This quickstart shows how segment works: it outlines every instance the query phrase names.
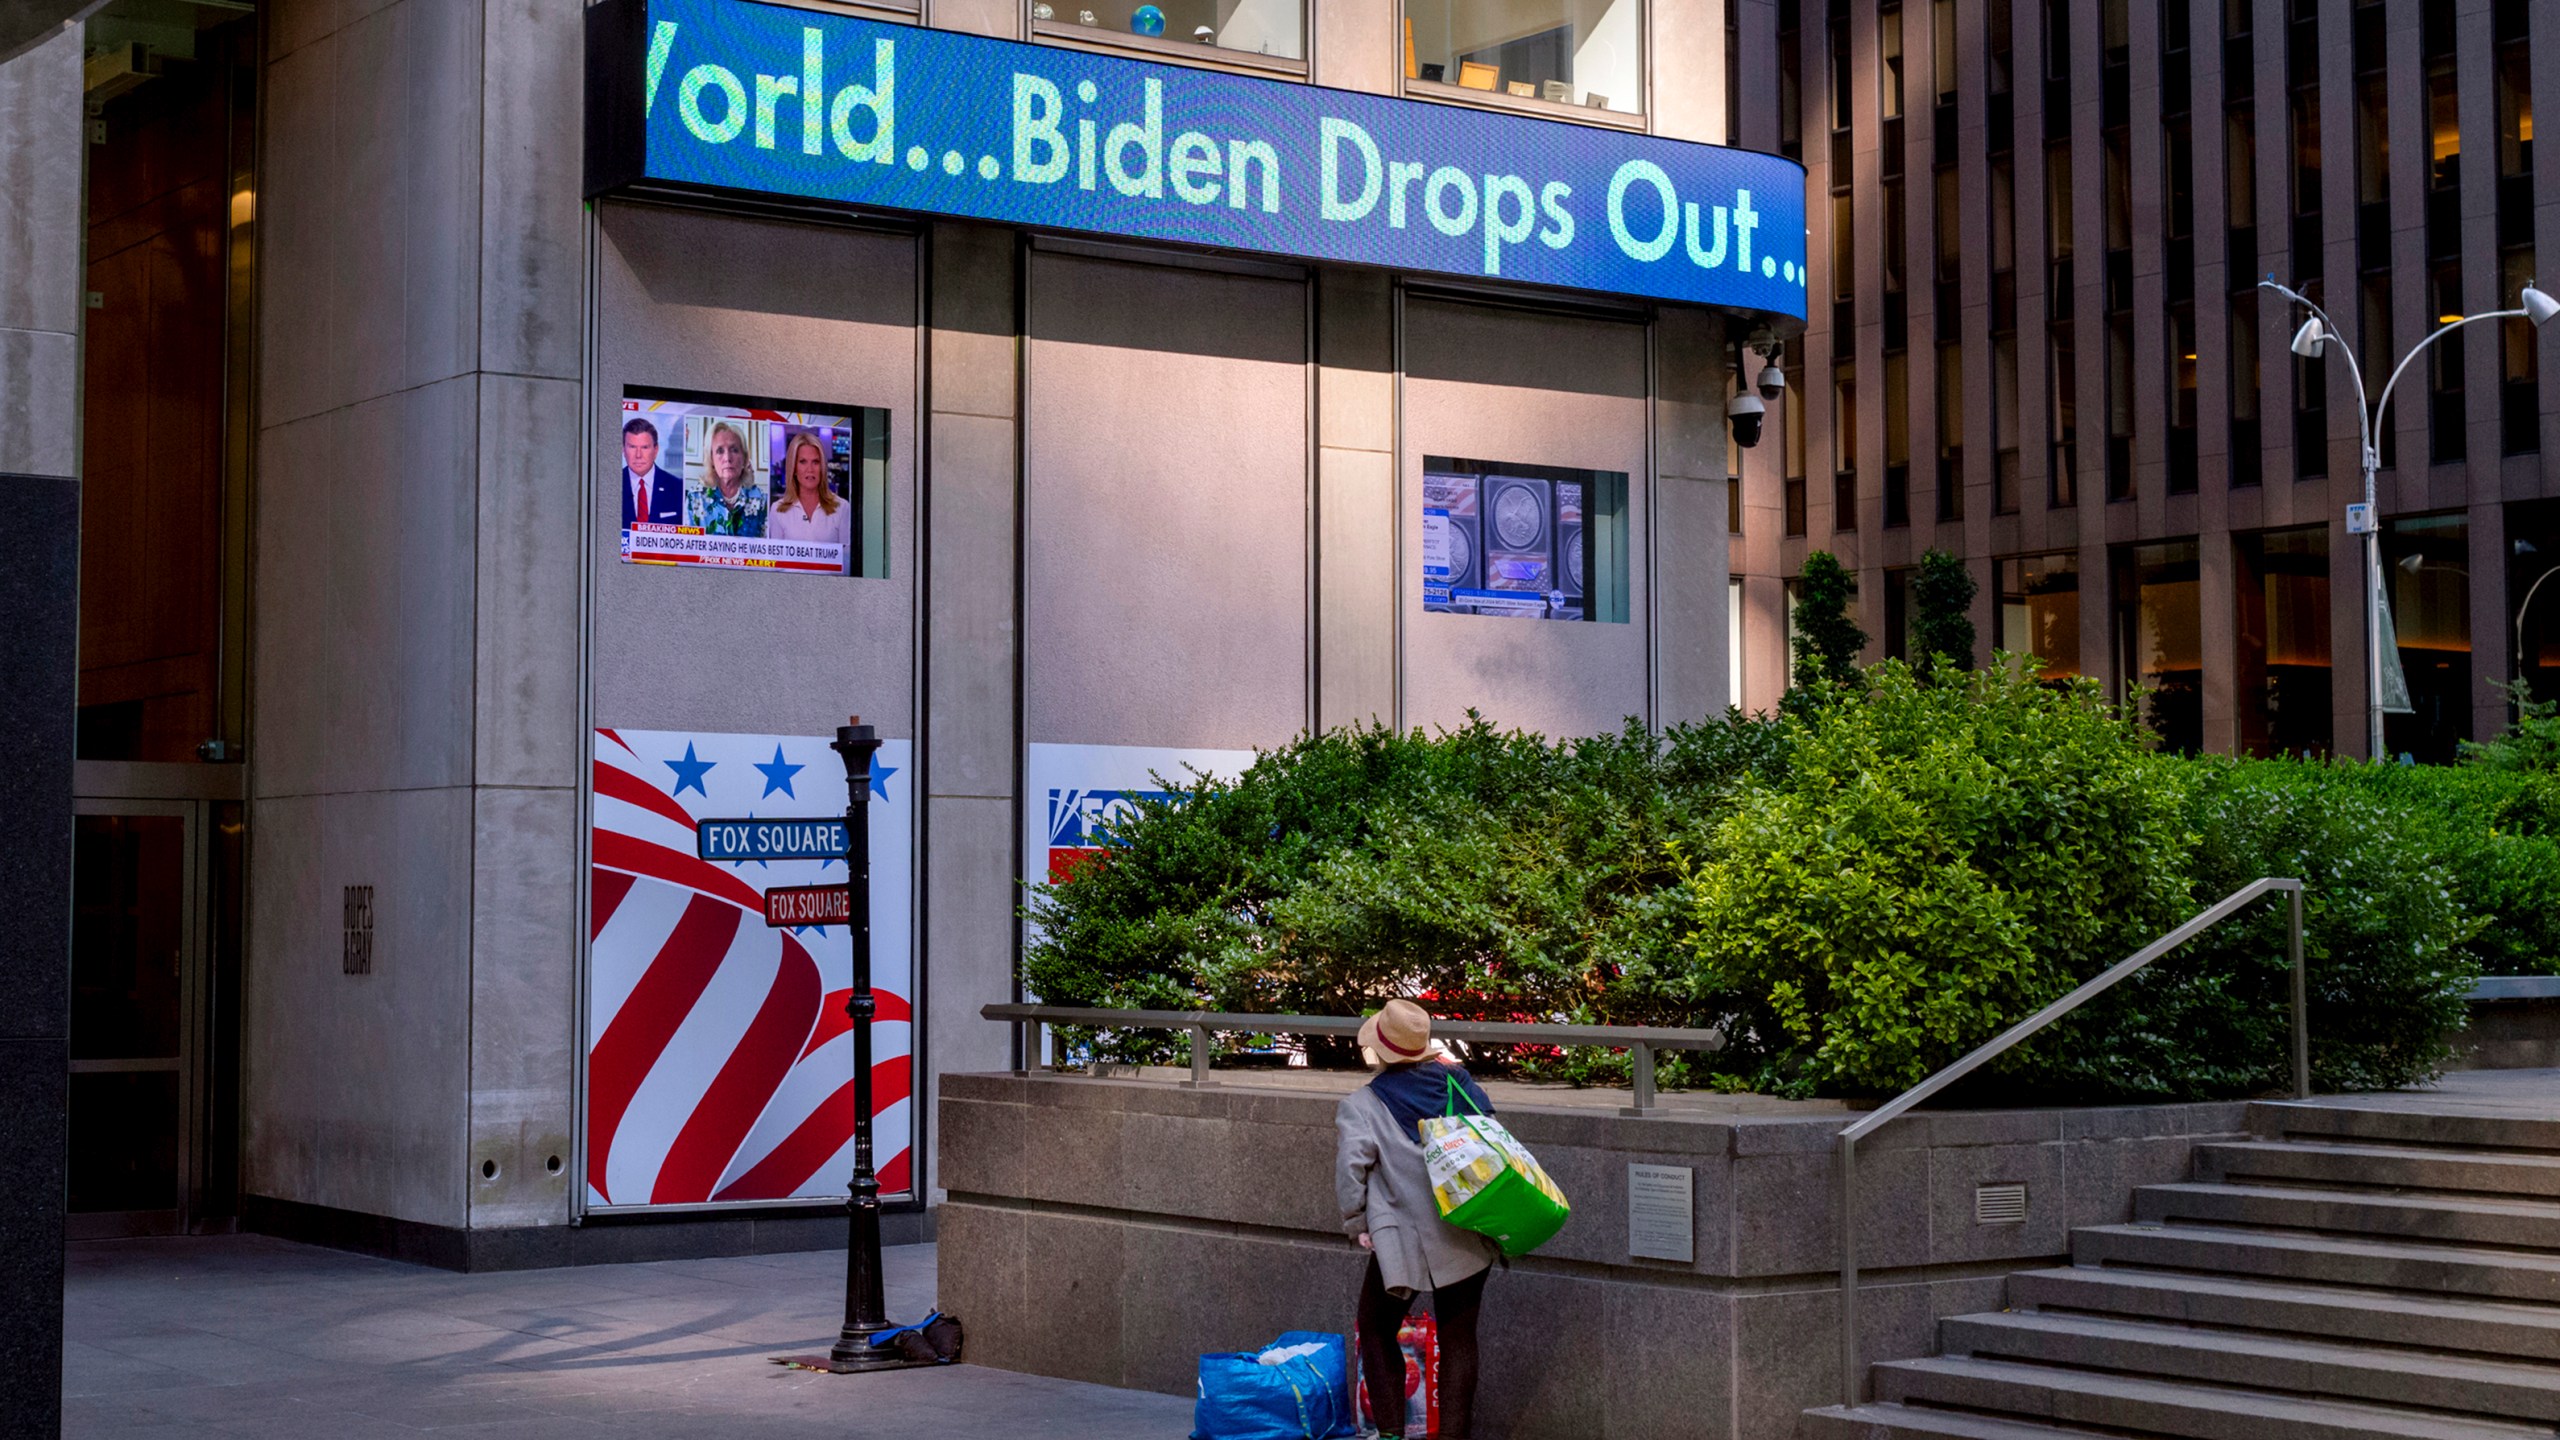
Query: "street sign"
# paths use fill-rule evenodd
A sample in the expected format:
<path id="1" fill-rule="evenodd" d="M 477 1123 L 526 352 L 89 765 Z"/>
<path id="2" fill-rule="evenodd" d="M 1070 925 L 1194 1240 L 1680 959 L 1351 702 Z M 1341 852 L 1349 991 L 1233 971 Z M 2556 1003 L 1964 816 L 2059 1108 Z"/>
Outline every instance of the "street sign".
<path id="1" fill-rule="evenodd" d="M 846 854 L 847 834 L 843 819 L 705 819 L 697 822 L 698 857 L 707 861 L 842 860 Z"/>
<path id="2" fill-rule="evenodd" d="M 849 924 L 850 918 L 850 891 L 844 884 L 771 888 L 764 893 L 765 923 L 774 928 Z"/>

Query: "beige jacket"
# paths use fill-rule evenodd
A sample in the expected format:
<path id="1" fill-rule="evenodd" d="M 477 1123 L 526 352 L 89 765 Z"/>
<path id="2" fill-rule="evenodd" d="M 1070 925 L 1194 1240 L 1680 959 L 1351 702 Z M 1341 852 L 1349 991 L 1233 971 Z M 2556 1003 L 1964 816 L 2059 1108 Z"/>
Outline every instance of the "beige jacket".
<path id="1" fill-rule="evenodd" d="M 1490 1238 L 1454 1227 L 1440 1218 L 1417 1136 L 1400 1131 L 1389 1109 L 1366 1084 L 1342 1099 L 1337 1108 L 1338 1141 L 1336 1183 L 1346 1233 L 1355 1239 L 1364 1232 L 1371 1235 L 1384 1286 L 1399 1295 L 1451 1285 L 1488 1268 L 1499 1250 Z"/>

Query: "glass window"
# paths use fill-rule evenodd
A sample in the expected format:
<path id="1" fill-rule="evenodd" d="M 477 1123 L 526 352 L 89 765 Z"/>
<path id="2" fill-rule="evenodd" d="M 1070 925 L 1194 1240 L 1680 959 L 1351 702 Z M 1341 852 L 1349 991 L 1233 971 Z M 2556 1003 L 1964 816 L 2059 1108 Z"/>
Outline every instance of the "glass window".
<path id="1" fill-rule="evenodd" d="M 2049 463 L 2049 507 L 2058 509 L 2076 506 L 2077 383 L 2075 329 L 2067 320 L 2051 327 L 2048 349 L 2049 413 L 2052 441 Z"/>
<path id="2" fill-rule="evenodd" d="M 1909 631 L 1912 615 L 1911 588 L 1916 569 L 1909 567 L 1888 568 L 1884 573 L 1884 617 L 1882 643 L 1884 657 L 1889 660 L 1910 661 Z"/>
<path id="3" fill-rule="evenodd" d="M 1937 518 L 1941 521 L 1956 521 L 1964 518 L 1964 361 L 1962 344 L 1952 342 L 1938 346 L 1936 376 L 1938 437 Z"/>
<path id="4" fill-rule="evenodd" d="M 2115 554 L 2113 624 L 2117 656 L 2118 700 L 2131 701 L 2136 686 L 2148 692 L 2142 712 L 2168 751 L 2195 754 L 2202 747 L 2199 549 L 2195 540 L 2121 547 Z"/>
<path id="5" fill-rule="evenodd" d="M 1952 103 L 1958 87 L 1959 60 L 1956 42 L 1957 26 L 1955 0 L 1933 0 L 1933 63 L 1936 102 L 1941 105 Z"/>
<path id="6" fill-rule="evenodd" d="M 1909 525 L 1909 463 L 1910 459 L 1909 386 L 1907 352 L 1893 351 L 1885 355 L 1885 525 L 1891 527 Z"/>
<path id="7" fill-rule="evenodd" d="M 2260 296 L 2253 290 L 2235 294 L 2230 301 L 2230 325 L 2227 349 L 2229 360 L 2230 425 L 2228 482 L 2234 489 L 2261 484 L 2263 434 L 2260 421 L 2260 392 L 2262 380 L 2258 314 Z"/>
<path id="8" fill-rule="evenodd" d="M 2237 567 L 2234 582 L 2237 610 L 2235 703 L 2241 752 L 2255 756 L 2328 754 L 2332 744 L 2332 673 L 2328 541 L 2326 525 L 2240 535 L 2234 539 Z"/>
<path id="9" fill-rule="evenodd" d="M 1202 46 L 1296 62 L 1304 62 L 1304 0 L 1030 0 L 1029 9 L 1035 32 L 1068 38 L 1122 40 L 1150 50 L 1179 50 Z"/>
<path id="10" fill-rule="evenodd" d="M 1833 399 L 1834 527 L 1837 532 L 1853 532 L 1857 527 L 1856 503 L 1857 491 L 1857 390 L 1854 361 L 1836 361 Z"/>
<path id="11" fill-rule="evenodd" d="M 2507 505 L 2505 527 L 2507 542 L 2506 606 L 2515 627 L 2511 657 L 2515 676 L 2526 681 L 2537 700 L 2560 699 L 2560 500 L 2538 500 Z"/>
<path id="12" fill-rule="evenodd" d="M 2426 78 L 2426 87 L 2431 187 L 2447 188 L 2459 183 L 2459 162 L 2461 146 L 2457 87 L 2452 67 L 2446 63 L 2433 69 Z"/>
<path id="13" fill-rule="evenodd" d="M 2470 738 L 2474 691 L 2471 676 L 2470 576 L 2467 516 L 2458 514 L 2399 518 L 2387 523 L 2382 539 L 2384 571 L 2397 647 L 2414 714 L 2385 716 L 2386 749 L 2394 755 L 2406 753 L 2431 764 L 2452 762 L 2459 741 Z"/>
<path id="14" fill-rule="evenodd" d="M 1408 80 L 1561 105 L 1634 114 L 1643 112 L 1643 37 L 1646 25 L 1643 0 L 1521 0 L 1499 6 L 1460 0 L 1408 0 L 1404 7 Z"/>
<path id="15" fill-rule="evenodd" d="M 2499 132 L 2499 172 L 2502 177 L 2530 174 L 2533 118 L 2529 52 L 2523 43 L 2512 43 L 2500 46 L 2495 63 L 2496 94 Z"/>
<path id="16" fill-rule="evenodd" d="M 1995 647 L 2000 651 L 2034 657 L 2038 674 L 2049 681 L 2079 675 L 2080 618 L 2078 556 L 2073 552 L 2059 552 L 2000 559 L 1995 568 L 1999 597 L 1996 619 Z"/>
<path id="17" fill-rule="evenodd" d="M 1878 28 L 1881 117 L 1886 120 L 1899 119 L 1904 113 L 1905 60 L 1902 39 L 1902 13 L 1898 4 L 1879 8 Z"/>
<path id="18" fill-rule="evenodd" d="M 1628 614 L 1629 535 L 1626 474 L 1426 455 L 1419 517 L 1423 535 L 1423 603 L 1425 612 L 1535 620 L 1626 622 Z"/>
<path id="19" fill-rule="evenodd" d="M 2254 105 L 2243 104 L 2230 108 L 2226 118 L 2225 159 L 2227 224 L 2234 229 L 2254 226 L 2256 222 L 2255 133 Z"/>

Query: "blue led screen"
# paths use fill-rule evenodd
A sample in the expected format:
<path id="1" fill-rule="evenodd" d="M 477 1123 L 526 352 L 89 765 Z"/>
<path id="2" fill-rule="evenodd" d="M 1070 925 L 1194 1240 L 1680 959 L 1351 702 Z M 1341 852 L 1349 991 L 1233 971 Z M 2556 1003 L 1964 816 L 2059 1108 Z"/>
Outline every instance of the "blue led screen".
<path id="1" fill-rule="evenodd" d="M 1805 316 L 1804 172 L 1781 157 L 1553 121 L 976 37 L 737 0 L 634 0 L 645 5 L 645 55 L 638 56 L 646 179 L 1252 252 Z"/>

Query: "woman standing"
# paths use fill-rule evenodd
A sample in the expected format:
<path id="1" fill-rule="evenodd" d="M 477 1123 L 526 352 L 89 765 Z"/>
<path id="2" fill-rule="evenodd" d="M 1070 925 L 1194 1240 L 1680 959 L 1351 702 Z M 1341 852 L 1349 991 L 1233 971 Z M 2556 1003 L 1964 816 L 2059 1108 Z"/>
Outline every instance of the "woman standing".
<path id="1" fill-rule="evenodd" d="M 1385 1440 L 1405 1436 L 1405 1364 L 1396 1335 L 1417 1291 L 1430 1290 L 1439 1343 L 1438 1435 L 1444 1440 L 1464 1440 L 1469 1435 L 1477 1371 L 1477 1309 L 1497 1246 L 1485 1236 L 1456 1228 L 1441 1220 L 1422 1156 L 1419 1122 L 1444 1113 L 1452 1079 L 1488 1115 L 1493 1107 L 1473 1078 L 1453 1060 L 1433 1049 L 1429 1014 L 1411 1001 L 1394 998 L 1364 1022 L 1358 1040 L 1381 1069 L 1338 1105 L 1337 1187 L 1346 1231 L 1371 1255 L 1357 1306 L 1361 1359 L 1371 1415 Z"/>
<path id="2" fill-rule="evenodd" d="M 792 436 L 786 448 L 783 495 L 770 517 L 766 533 L 772 539 L 850 545 L 851 506 L 835 494 L 829 484 L 825 456 L 816 436 L 803 432 Z"/>
<path id="3" fill-rule="evenodd" d="M 707 534 L 756 537 L 765 535 L 766 499 L 762 485 L 749 485 L 749 450 L 743 433 L 732 421 L 720 420 L 710 425 L 706 458 L 708 484 L 700 497 L 698 510 L 688 519 Z"/>

